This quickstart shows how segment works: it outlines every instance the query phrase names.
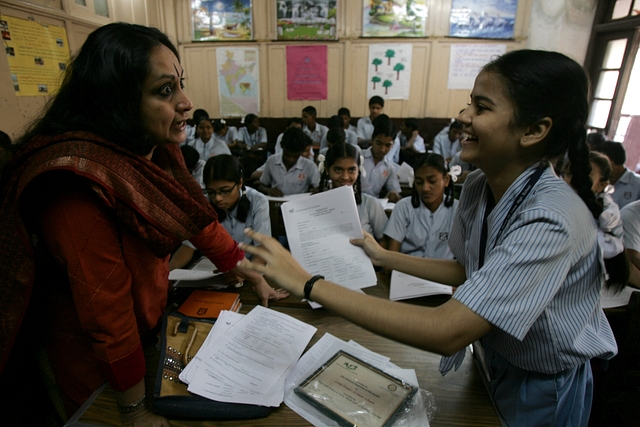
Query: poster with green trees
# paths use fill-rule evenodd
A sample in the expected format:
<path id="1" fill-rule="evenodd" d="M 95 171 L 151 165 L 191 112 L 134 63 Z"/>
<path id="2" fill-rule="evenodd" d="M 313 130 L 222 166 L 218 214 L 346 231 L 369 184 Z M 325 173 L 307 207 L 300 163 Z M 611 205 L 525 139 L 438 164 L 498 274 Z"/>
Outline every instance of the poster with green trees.
<path id="1" fill-rule="evenodd" d="M 385 99 L 408 99 L 410 91 L 411 63 L 412 59 L 412 45 L 409 43 L 401 44 L 376 44 L 370 45 L 369 52 L 368 81 L 368 98 L 377 95 L 381 96 Z"/>

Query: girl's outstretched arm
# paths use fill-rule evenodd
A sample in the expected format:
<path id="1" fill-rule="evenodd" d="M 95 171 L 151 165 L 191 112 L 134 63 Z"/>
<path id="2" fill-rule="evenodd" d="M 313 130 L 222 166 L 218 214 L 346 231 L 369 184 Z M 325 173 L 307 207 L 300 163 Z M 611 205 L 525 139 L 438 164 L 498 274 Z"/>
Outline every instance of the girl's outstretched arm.
<path id="1" fill-rule="evenodd" d="M 333 283 L 320 279 L 315 284 L 311 293 L 312 299 L 349 320 L 376 333 L 407 344 L 426 350 L 446 355 L 452 354 L 489 332 L 492 326 L 485 320 L 454 299 L 438 307 L 425 307 L 395 302 L 358 293 Z M 304 285 L 311 277 L 283 247 L 274 239 L 247 229 L 247 234 L 261 246 L 241 245 L 242 249 L 259 256 L 267 262 L 266 266 L 242 260 L 241 265 L 261 273 L 274 280 L 281 286 L 299 297 L 304 296 Z M 364 247 L 368 254 L 378 261 L 385 258 L 385 249 L 375 247 L 367 249 L 375 239 L 367 233 L 363 242 L 353 242 Z M 464 276 L 464 270 L 458 271 L 455 265 L 443 265 L 451 272 L 457 274 L 458 279 Z M 423 260 L 398 254 L 413 260 Z M 411 262 L 400 259 L 404 265 Z M 369 250 L 375 250 L 374 257 Z M 440 262 L 432 267 L 437 269 Z"/>

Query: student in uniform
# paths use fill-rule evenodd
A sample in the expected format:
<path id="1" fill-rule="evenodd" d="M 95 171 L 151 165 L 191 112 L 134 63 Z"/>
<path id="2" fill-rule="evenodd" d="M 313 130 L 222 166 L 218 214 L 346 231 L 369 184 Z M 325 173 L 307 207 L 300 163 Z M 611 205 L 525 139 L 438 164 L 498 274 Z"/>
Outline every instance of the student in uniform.
<path id="1" fill-rule="evenodd" d="M 611 141 L 606 141 L 598 147 L 598 151 L 606 155 L 611 162 L 612 171 L 610 181 L 615 190 L 612 196 L 616 204 L 621 208 L 630 203 L 640 199 L 640 176 L 625 166 L 626 158 L 626 152 L 622 143 Z"/>
<path id="2" fill-rule="evenodd" d="M 430 153 L 419 156 L 413 167 L 415 178 L 411 198 L 404 198 L 395 205 L 384 232 L 389 239 L 388 249 L 410 255 L 427 258 L 454 259 L 449 246 L 449 237 L 458 201 L 453 198 L 453 181 L 446 167 L 443 157 L 438 154 Z"/>
<path id="3" fill-rule="evenodd" d="M 225 119 L 217 119 L 213 121 L 213 135 L 216 140 L 228 146 L 231 151 L 238 147 L 237 143 L 238 135 L 238 129 L 234 126 L 227 126 Z"/>
<path id="4" fill-rule="evenodd" d="M 285 131 L 282 141 L 282 153 L 273 155 L 268 158 L 261 178 L 259 190 L 263 193 L 275 197 L 280 197 L 284 195 L 305 193 L 311 191 L 316 191 L 320 180 L 320 176 L 317 167 L 313 161 L 301 156 L 310 143 L 310 138 L 299 128 L 290 128 Z"/>
<path id="5" fill-rule="evenodd" d="M 367 194 L 362 193 L 362 184 L 361 175 L 364 170 L 361 157 L 358 153 L 356 146 L 339 142 L 331 146 L 320 160 L 318 167 L 321 172 L 320 191 L 324 191 L 346 185 L 353 188 L 359 216 L 362 229 L 375 236 L 376 240 L 386 245 L 383 233 L 387 222 L 387 216 L 377 199 Z M 335 129 L 341 132 L 342 128 L 331 128 L 330 132 Z"/>
<path id="6" fill-rule="evenodd" d="M 308 273 L 273 239 L 247 230 L 247 234 L 263 246 L 244 248 L 266 260 L 266 265 L 242 262 L 295 294 L 317 302 L 357 324 L 398 341 L 447 356 L 440 365 L 444 373 L 461 360 L 468 345 L 478 340 L 484 349 L 484 363 L 489 375 L 488 391 L 505 426 L 588 426 L 593 390 L 590 358 L 612 358 L 617 352 L 616 343 L 600 304 L 600 292 L 605 280 L 595 221 L 601 210 L 591 189 L 585 125 L 589 112 L 587 75 L 579 64 L 558 52 L 516 50 L 505 54 L 486 65 L 477 76 L 468 107 L 458 117 L 468 138 L 463 143 L 461 158 L 480 168 L 467 176 L 449 241 L 455 260 L 418 258 L 382 249 L 371 235 L 352 241 L 366 251 L 375 265 L 458 287 L 450 300 L 437 307 L 414 306 L 363 295 Z M 568 152 L 572 167 L 572 188 L 560 181 L 547 161 Z"/>
<path id="7" fill-rule="evenodd" d="M 374 129 L 373 120 L 381 114 L 383 113 L 384 105 L 384 99 L 381 97 L 376 95 L 369 98 L 369 107 L 370 115 L 360 118 L 357 122 L 357 134 L 359 141 L 370 141 L 372 138 L 372 134 Z"/>
<path id="8" fill-rule="evenodd" d="M 245 116 L 244 121 L 245 126 L 239 129 L 237 142 L 238 141 L 240 148 L 247 148 L 250 150 L 260 150 L 265 149 L 268 141 L 266 129 L 260 126 L 260 124 L 258 116 L 250 113 Z"/>
<path id="9" fill-rule="evenodd" d="M 188 144 L 197 150 L 201 159 L 205 161 L 213 156 L 221 154 L 232 154 L 226 143 L 214 137 L 214 129 L 212 121 L 208 118 L 202 118 L 197 126 L 197 134 L 198 136 L 192 143 Z"/>
<path id="10" fill-rule="evenodd" d="M 460 138 L 462 135 L 464 125 L 455 119 L 449 126 L 444 128 L 434 139 L 432 152 L 443 156 L 448 164 L 459 150 L 460 152 Z"/>
<path id="11" fill-rule="evenodd" d="M 186 139 L 181 145 L 185 144 L 189 144 L 193 142 L 197 137 L 197 124 L 204 118 L 209 118 L 209 115 L 207 111 L 203 109 L 197 109 L 193 112 L 192 119 L 193 125 L 187 125 L 186 130 Z"/>
<path id="12" fill-rule="evenodd" d="M 314 106 L 306 106 L 302 111 L 303 131 L 312 139 L 313 145 L 318 146 L 320 145 L 322 140 L 325 136 L 328 130 L 328 127 L 321 124 L 316 121 L 317 112 Z"/>
<path id="13" fill-rule="evenodd" d="M 206 162 L 200 158 L 200 156 L 197 150 L 191 146 L 187 145 L 182 145 L 180 147 L 187 169 L 204 190 L 203 173 L 204 167 Z"/>
<path id="14" fill-rule="evenodd" d="M 384 196 L 392 202 L 397 202 L 400 198 L 401 189 L 397 175 L 391 161 L 387 160 L 386 156 L 393 147 L 396 133 L 393 123 L 389 120 L 381 120 L 372 133 L 372 146 L 363 150 L 364 162 L 364 167 L 366 171 L 366 178 L 369 184 L 366 192 L 374 197 L 381 197 L 381 193 L 383 189 L 387 192 Z"/>
<path id="15" fill-rule="evenodd" d="M 348 130 L 353 132 L 357 134 L 357 128 L 351 124 L 351 116 L 350 111 L 347 107 L 343 107 L 338 110 L 338 115 L 343 121 L 343 128 L 346 132 Z"/>
<path id="16" fill-rule="evenodd" d="M 343 121 L 340 116 L 333 116 L 329 119 L 329 123 L 328 129 L 330 130 L 335 127 L 336 127 L 342 130 L 344 135 L 344 142 L 353 145 L 357 145 L 358 138 L 356 133 L 349 130 L 345 130 L 343 127 Z M 328 131 L 323 137 L 320 144 L 320 153 L 326 152 L 328 148 L 327 140 L 328 136 Z"/>

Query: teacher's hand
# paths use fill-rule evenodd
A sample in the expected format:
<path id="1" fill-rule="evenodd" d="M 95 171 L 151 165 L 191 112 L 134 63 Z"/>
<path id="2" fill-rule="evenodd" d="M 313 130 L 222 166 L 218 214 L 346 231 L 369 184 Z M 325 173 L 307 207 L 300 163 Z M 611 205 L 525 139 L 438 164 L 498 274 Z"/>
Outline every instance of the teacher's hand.
<path id="1" fill-rule="evenodd" d="M 382 266 L 384 256 L 387 251 L 381 246 L 371 234 L 363 230 L 364 239 L 351 239 L 350 241 L 353 245 L 358 246 L 363 248 L 372 261 L 373 265 L 378 266 Z"/>
<path id="2" fill-rule="evenodd" d="M 247 252 L 259 257 L 266 262 L 266 265 L 255 261 L 249 262 L 246 258 L 240 262 L 239 266 L 265 275 L 277 283 L 288 291 L 299 297 L 304 297 L 304 285 L 312 276 L 302 268 L 298 262 L 294 259 L 290 252 L 283 247 L 276 239 L 254 231 L 250 229 L 246 229 L 244 233 L 261 246 L 252 246 L 242 243 L 240 244 L 240 248 Z"/>
<path id="3" fill-rule="evenodd" d="M 281 289 L 277 290 L 271 287 L 265 280 L 263 276 L 252 269 L 244 267 L 245 266 L 241 263 L 229 272 L 230 274 L 234 274 L 249 282 L 258 296 L 260 300 L 261 305 L 268 307 L 268 301 L 272 300 L 276 301 L 287 297 L 289 293 Z M 249 262 L 246 258 L 242 261 L 249 263 Z"/>

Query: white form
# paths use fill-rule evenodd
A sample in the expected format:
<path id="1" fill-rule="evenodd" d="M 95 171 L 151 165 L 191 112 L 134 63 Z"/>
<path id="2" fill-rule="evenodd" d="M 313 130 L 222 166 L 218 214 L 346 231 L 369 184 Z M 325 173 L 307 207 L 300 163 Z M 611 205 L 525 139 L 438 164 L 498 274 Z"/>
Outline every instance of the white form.
<path id="1" fill-rule="evenodd" d="M 261 306 L 256 306 L 251 312 L 229 329 L 227 333 L 218 340 L 205 357 L 201 354 L 201 359 L 215 374 L 225 378 L 246 390 L 264 394 L 268 392 L 296 362 L 317 329 L 292 317 Z M 190 389 L 197 382 L 193 380 L 189 391 L 196 392 Z"/>
<path id="2" fill-rule="evenodd" d="M 343 186 L 307 198 L 286 202 L 281 207 L 288 240 L 292 255 L 309 273 L 323 275 L 325 279 L 351 289 L 358 289 L 377 285 L 377 281 L 373 265 L 363 249 L 353 245 L 348 241 L 353 238 L 363 238 L 362 231 L 352 187 Z"/>
<path id="3" fill-rule="evenodd" d="M 452 287 L 450 286 L 430 281 L 393 270 L 391 275 L 389 300 L 400 300 L 425 296 L 445 294 L 446 295 L 452 295 Z"/>

